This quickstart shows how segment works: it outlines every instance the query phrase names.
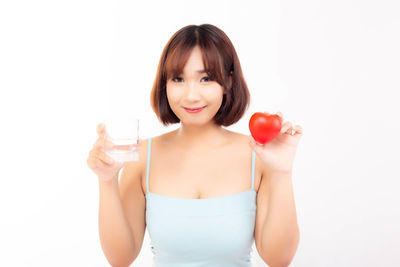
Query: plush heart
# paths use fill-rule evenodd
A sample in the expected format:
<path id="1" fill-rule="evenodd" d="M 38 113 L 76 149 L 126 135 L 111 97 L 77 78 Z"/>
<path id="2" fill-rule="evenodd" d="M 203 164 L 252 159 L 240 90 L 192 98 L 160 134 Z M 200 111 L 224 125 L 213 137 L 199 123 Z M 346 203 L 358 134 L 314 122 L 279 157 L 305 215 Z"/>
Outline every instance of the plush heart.
<path id="1" fill-rule="evenodd" d="M 271 141 L 280 133 L 281 127 L 281 118 L 276 114 L 268 114 L 259 112 L 255 112 L 251 117 L 249 121 L 249 128 L 252 136 L 256 142 L 263 144 L 267 143 Z"/>

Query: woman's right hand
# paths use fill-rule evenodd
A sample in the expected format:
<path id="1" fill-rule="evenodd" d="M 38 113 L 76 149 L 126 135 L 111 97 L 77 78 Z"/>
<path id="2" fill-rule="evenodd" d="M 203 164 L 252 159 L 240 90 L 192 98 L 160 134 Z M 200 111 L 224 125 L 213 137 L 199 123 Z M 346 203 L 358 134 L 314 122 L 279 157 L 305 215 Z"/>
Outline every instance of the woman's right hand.
<path id="1" fill-rule="evenodd" d="M 113 148 L 114 144 L 105 138 L 105 126 L 103 123 L 99 123 L 96 129 L 99 137 L 94 144 L 92 149 L 89 153 L 88 159 L 87 160 L 87 164 L 99 178 L 104 181 L 109 181 L 117 179 L 118 182 L 118 176 L 120 169 L 124 166 L 124 162 L 115 161 L 115 160 L 104 152 L 104 148 L 111 149 Z"/>

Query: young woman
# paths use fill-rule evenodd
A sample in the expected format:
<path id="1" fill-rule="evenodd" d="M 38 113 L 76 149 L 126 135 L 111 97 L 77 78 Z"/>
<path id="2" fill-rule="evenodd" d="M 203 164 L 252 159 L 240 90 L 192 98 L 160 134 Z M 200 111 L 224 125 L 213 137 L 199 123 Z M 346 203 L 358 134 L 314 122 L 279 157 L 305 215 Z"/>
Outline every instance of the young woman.
<path id="1" fill-rule="evenodd" d="M 124 163 L 115 162 L 102 151 L 104 147 L 113 147 L 104 139 L 105 125 L 99 123 L 97 130 L 99 137 L 89 155 L 87 164 L 98 176 L 100 194 L 99 213 L 99 231 L 102 249 L 111 266 L 129 266 L 137 257 L 141 249 L 146 227 L 149 233 L 155 266 L 251 266 L 251 248 L 254 241 L 259 255 L 270 266 L 288 266 L 297 250 L 299 235 L 292 185 L 292 170 L 296 149 L 302 134 L 301 125 L 292 126 L 290 122 L 283 123 L 281 133 L 272 141 L 264 145 L 256 143 L 252 137 L 231 131 L 221 127 L 234 124 L 243 116 L 249 105 L 250 97 L 237 54 L 230 40 L 222 30 L 210 24 L 186 26 L 174 34 L 167 43 L 161 56 L 151 95 L 151 106 L 163 125 L 181 123 L 179 128 L 164 134 L 141 141 L 138 145 L 140 161 Z M 119 170 L 124 167 L 120 178 Z"/>

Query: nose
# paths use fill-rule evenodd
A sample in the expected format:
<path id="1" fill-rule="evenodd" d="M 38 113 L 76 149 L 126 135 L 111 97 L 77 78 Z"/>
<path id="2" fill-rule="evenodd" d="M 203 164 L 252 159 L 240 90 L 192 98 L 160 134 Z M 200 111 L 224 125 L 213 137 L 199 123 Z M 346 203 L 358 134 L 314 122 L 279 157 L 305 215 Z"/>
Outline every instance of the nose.
<path id="1" fill-rule="evenodd" d="M 186 96 L 187 100 L 193 101 L 200 100 L 201 96 L 200 94 L 200 90 L 199 86 L 194 83 L 196 82 L 189 82 L 186 87 Z"/>

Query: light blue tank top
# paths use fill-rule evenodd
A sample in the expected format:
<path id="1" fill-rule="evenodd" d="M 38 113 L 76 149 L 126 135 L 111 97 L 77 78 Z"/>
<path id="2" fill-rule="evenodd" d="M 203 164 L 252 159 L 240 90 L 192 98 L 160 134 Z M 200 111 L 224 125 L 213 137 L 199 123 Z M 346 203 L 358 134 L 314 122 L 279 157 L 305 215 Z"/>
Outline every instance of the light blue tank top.
<path id="1" fill-rule="evenodd" d="M 252 266 L 251 259 L 252 246 L 254 242 L 254 234 L 256 211 L 257 207 L 256 202 L 257 193 L 254 188 L 255 151 L 252 152 L 251 189 L 247 191 L 225 196 L 202 199 L 177 198 L 159 195 L 150 192 L 148 179 L 150 166 L 151 138 L 149 138 L 148 149 L 146 179 L 147 190 L 146 195 L 146 223 L 151 243 L 151 248 L 153 255 L 153 267 L 247 267 Z"/>

